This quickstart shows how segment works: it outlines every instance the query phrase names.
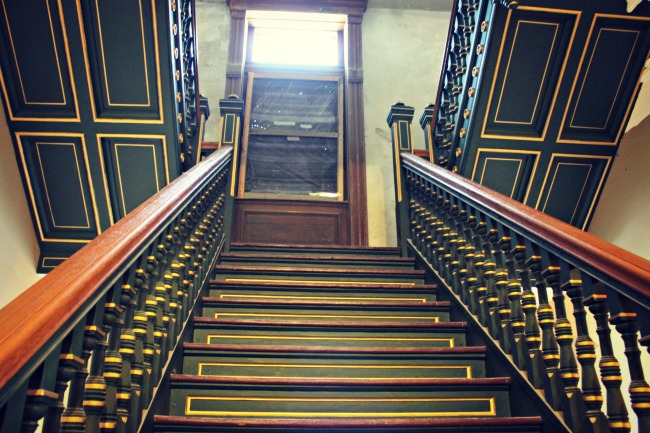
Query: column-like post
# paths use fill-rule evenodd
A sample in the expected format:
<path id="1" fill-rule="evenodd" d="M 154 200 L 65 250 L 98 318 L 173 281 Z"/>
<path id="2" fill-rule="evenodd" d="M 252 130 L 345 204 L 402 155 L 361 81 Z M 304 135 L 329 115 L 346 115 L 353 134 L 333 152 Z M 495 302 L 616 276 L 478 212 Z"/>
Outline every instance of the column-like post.
<path id="1" fill-rule="evenodd" d="M 431 163 L 435 163 L 434 145 L 433 136 L 432 125 L 434 109 L 435 107 L 433 103 L 430 103 L 424 110 L 419 121 L 420 125 L 424 132 L 425 145 L 425 149 L 429 151 L 429 160 Z"/>
<path id="2" fill-rule="evenodd" d="M 405 179 L 403 179 L 403 172 L 401 168 L 401 163 L 400 152 L 407 152 L 412 153 L 411 124 L 414 113 L 413 107 L 406 106 L 399 102 L 392 106 L 387 118 L 387 123 L 391 129 L 391 133 L 393 148 L 393 163 L 395 191 L 395 199 L 396 221 L 398 244 L 401 249 L 402 256 L 407 256 L 407 246 L 406 242 L 409 236 L 409 206 Z"/>
<path id="3" fill-rule="evenodd" d="M 220 146 L 226 145 L 233 146 L 232 162 L 231 169 L 229 176 L 224 213 L 224 251 L 229 252 L 230 246 L 234 209 L 234 202 L 239 164 L 239 158 L 241 147 L 241 121 L 244 109 L 244 101 L 235 95 L 232 95 L 227 98 L 219 101 L 220 112 L 221 116 L 220 135 Z"/>

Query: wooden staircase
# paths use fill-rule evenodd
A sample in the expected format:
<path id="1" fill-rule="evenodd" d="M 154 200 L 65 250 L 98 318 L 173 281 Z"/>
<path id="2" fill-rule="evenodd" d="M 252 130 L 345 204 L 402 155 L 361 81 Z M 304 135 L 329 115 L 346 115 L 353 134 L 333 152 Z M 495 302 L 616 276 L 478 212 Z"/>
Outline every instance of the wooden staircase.
<path id="1" fill-rule="evenodd" d="M 427 284 L 424 271 L 414 270 L 414 261 L 400 257 L 397 248 L 365 248 L 261 247 L 239 244 L 222 256 L 207 297 L 202 300 L 201 316 L 194 318 L 193 342 L 184 344 L 183 374 L 172 374 L 169 415 L 155 415 L 155 432 L 384 432 L 541 432 L 542 418 L 511 413 L 509 377 L 486 377 L 486 347 L 466 345 L 467 323 L 450 321 L 449 302 L 436 301 L 436 285 Z"/>

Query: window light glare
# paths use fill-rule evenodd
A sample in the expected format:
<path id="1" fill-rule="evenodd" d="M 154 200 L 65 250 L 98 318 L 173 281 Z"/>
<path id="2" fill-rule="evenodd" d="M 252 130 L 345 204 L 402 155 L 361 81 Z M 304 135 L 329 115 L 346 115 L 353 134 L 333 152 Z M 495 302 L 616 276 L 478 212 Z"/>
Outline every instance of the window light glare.
<path id="1" fill-rule="evenodd" d="M 305 65 L 332 66 L 339 65 L 338 50 L 338 33 L 334 31 L 264 28 L 255 28 L 252 54 L 252 61 L 262 63 Z"/>

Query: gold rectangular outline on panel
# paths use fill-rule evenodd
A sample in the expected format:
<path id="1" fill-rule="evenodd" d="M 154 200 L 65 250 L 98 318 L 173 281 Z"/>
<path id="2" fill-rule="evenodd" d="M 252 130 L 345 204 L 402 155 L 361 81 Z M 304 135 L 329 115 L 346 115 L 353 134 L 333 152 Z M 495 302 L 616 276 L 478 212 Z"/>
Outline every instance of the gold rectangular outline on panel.
<path id="1" fill-rule="evenodd" d="M 53 269 L 57 267 L 59 265 L 51 265 L 47 266 L 45 263 L 46 260 L 60 260 L 64 261 L 67 260 L 67 257 L 43 257 L 41 261 L 41 267 L 44 268 L 48 268 Z"/>
<path id="2" fill-rule="evenodd" d="M 634 49 L 637 45 L 640 33 L 639 31 L 632 31 L 628 30 L 607 28 L 604 27 L 599 29 L 598 36 L 594 45 L 586 72 L 585 71 L 585 76 L 580 89 L 569 127 L 573 128 L 602 130 L 606 129 L 607 124 L 611 116 L 613 109 L 613 104 L 610 108 L 605 124 L 601 127 L 596 127 L 580 126 L 574 125 L 575 115 L 583 92 L 586 79 L 589 73 L 598 44 L 603 31 L 608 31 L 622 33 L 628 33 L 637 34 L 629 56 L 625 66 L 624 73 L 628 70 L 628 67 L 631 60 Z M 614 100 L 614 102 L 617 98 L 624 80 L 621 77 Z"/>
<path id="3" fill-rule="evenodd" d="M 539 100 L 541 96 L 542 87 L 548 71 L 548 67 L 550 63 L 552 51 L 555 46 L 559 28 L 559 23 L 539 22 L 524 20 L 519 20 L 517 23 L 517 27 L 513 41 L 511 51 L 509 56 L 505 74 L 502 84 L 496 111 L 493 122 L 496 123 L 513 124 L 532 125 L 536 113 L 539 107 Z M 523 23 L 555 27 L 555 33 L 546 63 L 543 76 L 538 91 L 535 106 L 529 122 L 508 121 L 502 120 L 498 120 L 498 118 L 504 90 L 508 77 L 510 64 L 518 35 L 519 27 L 521 23 Z"/>
<path id="4" fill-rule="evenodd" d="M 588 34 L 586 43 L 582 53 L 577 71 L 571 89 L 569 93 L 569 97 L 558 133 L 556 143 L 575 144 L 586 144 L 612 146 L 617 144 L 620 139 L 622 134 L 631 110 L 635 102 L 635 98 L 631 98 L 627 109 L 615 140 L 611 142 L 598 141 L 580 140 L 562 139 L 562 133 L 567 118 L 570 105 L 573 98 L 579 75 L 580 70 L 582 69 L 589 45 L 596 23 L 599 18 L 607 18 L 638 21 L 650 21 L 650 18 L 632 17 L 619 15 L 605 14 L 597 14 L 594 15 Z M 643 74 L 640 74 L 634 93 L 636 94 L 641 84 L 641 79 Z"/>
<path id="5" fill-rule="evenodd" d="M 156 187 L 156 193 L 160 192 L 160 186 L 158 176 L 158 170 L 155 144 L 131 143 L 119 143 L 115 142 L 114 147 L 115 157 L 121 202 L 122 202 L 122 209 L 126 217 L 127 213 L 122 178 L 122 171 L 120 166 L 119 155 L 118 151 L 120 147 L 124 148 L 128 147 L 143 148 L 149 148 L 152 150 L 152 154 Z"/>
<path id="6" fill-rule="evenodd" d="M 531 172 L 530 179 L 534 179 L 538 165 L 541 153 L 541 151 L 514 150 L 504 149 L 479 148 L 476 155 L 471 180 L 475 182 L 479 183 L 475 178 L 477 170 L 481 152 L 490 153 L 506 153 L 517 154 L 517 153 L 529 155 L 535 155 L 535 161 Z M 529 181 L 525 196 L 523 201 L 524 205 L 527 202 L 532 185 L 532 181 Z M 519 178 L 519 177 L 516 178 L 515 185 Z M 503 158 L 506 159 L 513 159 L 511 158 Z M 483 172 L 485 169 L 485 164 L 484 166 Z M 491 158 L 494 159 L 500 159 L 498 158 Z"/>
<path id="7" fill-rule="evenodd" d="M 47 118 L 25 117 L 16 117 L 13 112 L 9 98 L 3 73 L 0 68 L 0 85 L 4 94 L 9 118 L 12 121 L 58 122 L 81 122 L 76 91 L 76 86 L 73 73 L 67 34 L 62 8 L 61 1 L 57 2 L 62 31 L 62 36 L 64 44 L 71 89 L 73 97 L 75 117 L 67 118 Z M 25 104 L 52 105 L 63 105 L 67 104 L 61 71 L 60 62 L 57 45 L 55 39 L 51 12 L 49 2 L 46 0 L 54 50 L 56 56 L 59 73 L 59 77 L 64 101 L 60 103 L 32 102 L 28 102 L 25 96 L 19 67 L 15 51 L 4 0 L 2 0 L 2 5 L 9 35 L 16 62 L 16 68 L 18 72 Z"/>
<path id="8" fill-rule="evenodd" d="M 106 167 L 103 152 L 102 139 L 107 138 L 151 139 L 156 140 L 161 140 L 162 144 L 166 179 L 166 184 L 169 184 L 170 175 L 169 171 L 167 150 L 166 141 L 166 136 L 158 134 L 154 135 L 138 134 L 96 134 L 102 175 L 103 179 L 105 196 L 109 214 L 110 224 L 113 225 L 115 221 L 112 209 L 108 185 L 108 181 L 106 173 Z"/>
<path id="9" fill-rule="evenodd" d="M 60 238 L 45 238 L 35 200 L 35 195 L 32 186 L 32 182 L 27 167 L 23 146 L 22 137 L 72 137 L 79 138 L 81 143 L 89 186 L 96 226 L 96 231 L 97 235 L 102 234 L 92 179 L 88 159 L 87 151 L 85 141 L 84 134 L 80 133 L 56 133 L 24 132 L 16 132 L 15 134 L 23 169 L 27 182 L 32 208 L 36 216 L 36 220 L 40 241 L 45 242 L 89 243 L 92 240 L 87 240 Z"/>
<path id="10" fill-rule="evenodd" d="M 307 318 L 316 319 L 329 319 L 333 318 L 342 319 L 378 319 L 387 320 L 392 319 L 415 320 L 421 321 L 430 320 L 435 323 L 439 323 L 440 319 L 438 315 L 430 316 L 404 316 L 396 315 L 392 316 L 370 315 L 355 315 L 351 314 L 345 315 L 341 314 L 337 315 L 325 314 L 308 314 L 268 313 L 223 313 L 215 312 L 213 316 L 214 318 L 233 317 L 242 317 L 269 318 L 271 317 L 276 318 L 280 317 L 285 318 L 299 318 L 303 319 Z"/>
<path id="11" fill-rule="evenodd" d="M 582 11 L 520 6 L 516 9 L 519 11 L 528 11 L 547 12 L 560 14 L 571 15 L 576 17 L 571 36 L 567 48 L 563 63 L 559 74 L 555 91 L 541 137 L 534 137 L 510 135 L 492 134 L 486 134 L 488 116 L 485 116 L 481 133 L 481 138 L 490 138 L 508 140 L 545 141 L 549 126 L 549 122 L 555 107 L 561 84 L 563 80 L 570 52 L 571 52 L 577 30 L 582 13 Z M 497 63 L 496 72 L 501 62 L 503 51 L 505 46 L 506 38 L 503 36 L 497 59 Z M 488 100 L 488 106 L 490 108 L 497 80 L 493 78 Z M 505 27 L 507 30 L 513 10 L 509 10 L 506 22 Z"/>
<path id="12" fill-rule="evenodd" d="M 300 296 L 294 295 L 267 295 L 251 294 L 251 295 L 235 293 L 221 293 L 218 298 L 223 299 L 233 298 L 237 299 L 239 298 L 252 299 L 290 299 L 313 300 L 361 301 L 411 301 L 419 303 L 427 303 L 426 298 L 386 297 L 375 297 L 353 296 L 310 296 L 304 295 Z"/>
<path id="13" fill-rule="evenodd" d="M 328 81 L 337 83 L 337 148 L 337 192 L 336 201 L 340 202 L 344 200 L 344 192 L 345 188 L 344 183 L 343 161 L 344 155 L 344 121 L 343 117 L 344 111 L 344 88 L 343 78 L 339 75 L 316 75 L 294 74 L 289 73 L 283 74 L 278 73 L 248 72 L 248 80 L 246 88 L 246 96 L 244 112 L 244 125 L 243 129 L 241 158 L 239 163 L 239 167 L 237 197 L 245 197 L 250 195 L 245 194 L 246 171 L 248 152 L 248 143 L 250 135 L 250 117 L 252 109 L 253 83 L 256 78 L 262 78 L 284 80 L 297 80 Z M 291 196 L 291 199 L 301 200 L 308 196 L 296 194 Z M 279 197 L 278 193 L 269 195 Z M 236 152 L 233 160 L 236 161 Z M 235 174 L 233 170 L 233 181 Z"/>
<path id="14" fill-rule="evenodd" d="M 70 143 L 62 142 L 42 142 L 36 141 L 34 144 L 38 158 L 43 184 L 49 209 L 50 209 L 51 220 L 54 228 L 73 229 L 90 229 L 90 222 L 88 214 L 88 210 L 86 204 L 86 197 L 83 188 L 77 152 L 74 141 Z M 80 189 L 84 206 L 86 225 L 82 226 L 61 226 L 57 225 L 54 217 L 54 213 L 51 204 L 51 200 L 49 195 L 49 191 L 45 177 L 43 162 L 40 151 L 39 145 L 71 146 L 73 149 L 79 182 Z"/>
<path id="15" fill-rule="evenodd" d="M 279 340 L 320 341 L 400 341 L 441 342 L 447 342 L 450 349 L 455 347 L 454 337 L 422 337 L 418 338 L 410 337 L 356 337 L 348 336 L 342 337 L 312 336 L 298 336 L 276 335 L 225 334 L 207 334 L 206 339 L 206 344 L 214 344 L 211 339 L 238 339 L 251 340 L 256 339 Z"/>
<path id="16" fill-rule="evenodd" d="M 76 0 L 77 12 L 77 16 L 80 29 L 80 35 L 84 49 L 83 52 L 84 63 L 93 119 L 97 123 L 132 123 L 155 124 L 164 124 L 164 119 L 160 60 L 158 31 L 156 25 L 157 21 L 155 5 L 155 0 L 151 0 L 152 12 L 154 43 L 158 98 L 158 109 L 159 119 L 140 119 L 118 118 L 98 118 L 92 83 L 87 49 L 88 45 L 85 36 L 85 29 L 81 9 L 81 0 Z M 141 105 L 119 105 L 122 106 L 143 106 Z M 149 95 L 149 89 L 147 86 L 147 91 Z M 106 70 L 103 75 L 106 76 Z"/>
<path id="17" fill-rule="evenodd" d="M 227 278 L 223 281 L 230 282 L 243 282 L 241 281 L 264 283 L 268 282 L 279 283 L 307 283 L 316 285 L 319 284 L 325 284 L 332 283 L 334 280 L 305 280 L 283 279 L 271 279 L 249 278 Z M 417 283 L 407 282 L 403 282 L 367 281 L 335 281 L 337 285 L 374 285 L 379 284 L 383 285 L 404 286 L 415 286 Z"/>
<path id="18" fill-rule="evenodd" d="M 255 368 L 260 367 L 267 368 L 271 367 L 276 368 L 286 368 L 305 369 L 316 368 L 359 369 L 391 369 L 395 370 L 408 369 L 437 370 L 446 369 L 465 370 L 465 378 L 472 379 L 472 369 L 470 365 L 457 365 L 453 364 L 445 365 L 396 365 L 386 364 L 368 365 L 340 364 L 311 364 L 287 363 L 283 364 L 275 363 L 249 363 L 205 362 L 198 362 L 197 367 L 199 376 L 211 376 L 203 373 L 203 367 L 244 367 Z M 251 377 L 242 375 L 243 376 L 228 376 L 231 377 Z M 378 377 L 368 378 L 369 379 L 384 379 Z M 273 376 L 275 379 L 283 377 Z M 387 379 L 392 377 L 386 377 Z"/>
<path id="19" fill-rule="evenodd" d="M 100 11 L 99 0 L 95 0 L 98 30 L 99 40 L 101 49 L 102 65 L 104 69 L 104 81 L 106 88 L 106 94 L 109 107 L 110 106 L 135 107 L 149 107 L 151 104 L 151 96 L 149 90 L 149 76 L 147 68 L 147 64 L 146 47 L 144 29 L 144 21 L 142 9 L 142 0 L 138 0 L 140 15 L 141 32 L 143 53 L 143 68 L 145 73 L 145 77 L 147 98 L 147 103 L 138 104 L 116 103 L 112 103 L 110 93 L 108 79 L 106 72 L 106 65 L 104 45 L 103 41 L 101 20 Z"/>
<path id="20" fill-rule="evenodd" d="M 538 200 L 535 206 L 535 209 L 539 210 L 542 196 L 552 168 L 554 159 L 558 157 L 574 158 L 579 159 L 586 158 L 605 160 L 607 161 L 600 180 L 597 187 L 596 186 L 594 197 L 597 197 L 602 187 L 613 157 L 593 155 L 575 154 L 557 153 L 553 153 L 549 162 L 548 168 L 543 181 Z M 585 222 L 582 227 L 583 231 L 585 229 L 586 225 L 589 220 L 595 205 L 595 201 L 593 199 L 585 219 Z M 544 207 L 545 208 L 553 186 L 551 183 L 546 199 Z M 576 165 L 586 165 L 584 164 L 573 164 Z"/>
<path id="21" fill-rule="evenodd" d="M 236 416 L 271 417 L 302 417 L 306 418 L 323 417 L 339 418 L 354 417 L 366 418 L 377 417 L 391 418 L 400 417 L 454 417 L 477 416 L 496 416 L 496 404 L 495 397 L 464 397 L 456 398 L 444 397 L 398 398 L 346 397 L 338 398 L 316 397 L 278 397 L 234 396 L 196 396 L 186 395 L 185 415 Z M 485 411 L 414 412 L 304 412 L 266 411 L 262 412 L 256 411 L 213 411 L 191 410 L 192 400 L 256 402 L 303 402 L 340 403 L 403 403 L 464 402 L 479 402 L 488 403 L 490 409 Z"/>

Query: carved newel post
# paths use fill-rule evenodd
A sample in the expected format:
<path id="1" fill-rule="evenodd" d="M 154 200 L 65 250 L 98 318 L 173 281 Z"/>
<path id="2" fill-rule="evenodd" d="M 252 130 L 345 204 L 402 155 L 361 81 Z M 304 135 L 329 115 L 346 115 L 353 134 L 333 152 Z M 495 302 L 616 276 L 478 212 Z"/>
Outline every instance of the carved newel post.
<path id="1" fill-rule="evenodd" d="M 230 95 L 228 98 L 219 100 L 219 104 L 221 117 L 221 125 L 219 147 L 226 145 L 233 146 L 233 153 L 231 171 L 229 177 L 224 212 L 224 252 L 230 251 L 230 245 L 234 207 L 234 200 L 236 188 L 237 172 L 239 165 L 239 156 L 241 152 L 241 120 L 244 108 L 244 101 L 236 95 Z"/>
<path id="2" fill-rule="evenodd" d="M 398 244 L 401 249 L 402 256 L 407 256 L 407 246 L 406 242 L 409 234 L 409 203 L 405 200 L 409 199 L 406 193 L 405 181 L 401 167 L 401 163 L 400 152 L 407 152 L 412 153 L 411 128 L 411 124 L 414 113 L 413 107 L 405 106 L 403 103 L 399 102 L 392 106 L 387 118 L 387 122 L 391 130 L 393 154 L 393 165 L 395 192 L 396 225 L 397 229 Z"/>

